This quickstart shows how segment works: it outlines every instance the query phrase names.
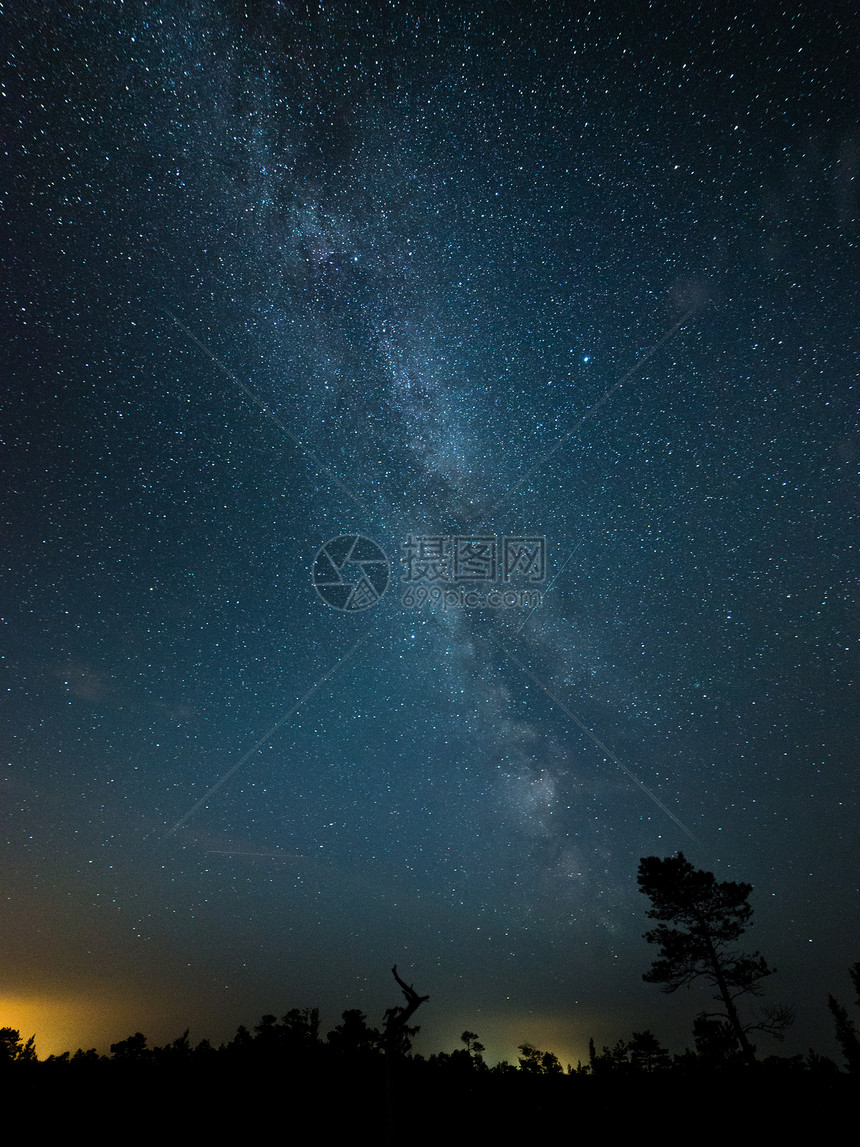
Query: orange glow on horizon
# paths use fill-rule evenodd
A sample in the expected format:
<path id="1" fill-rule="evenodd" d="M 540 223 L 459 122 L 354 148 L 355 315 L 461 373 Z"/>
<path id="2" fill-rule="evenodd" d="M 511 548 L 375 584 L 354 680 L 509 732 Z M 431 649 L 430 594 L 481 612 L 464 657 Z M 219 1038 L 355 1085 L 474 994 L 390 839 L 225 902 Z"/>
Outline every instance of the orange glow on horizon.
<path id="1" fill-rule="evenodd" d="M 107 995 L 98 996 L 0 995 L 0 1026 L 18 1030 L 23 1041 L 34 1035 L 37 1055 L 41 1059 L 68 1051 L 72 1054 L 80 1047 L 87 1049 L 95 1047 L 101 1052 L 108 1053 L 110 1045 L 139 1029 L 141 1012 L 140 1005 L 132 1001 L 110 999 Z"/>
<path id="2" fill-rule="evenodd" d="M 150 1045 L 164 1043 L 180 1034 L 184 1027 L 161 1014 L 154 1017 L 144 999 L 95 992 L 91 994 L 30 994 L 0 995 L 0 1027 L 16 1028 L 24 1042 L 33 1034 L 38 1058 L 95 1047 L 101 1054 L 109 1054 L 110 1045 L 142 1029 L 149 1038 Z M 428 1016 L 414 1050 L 426 1055 L 461 1048 L 460 1033 L 466 1028 L 476 1031 L 485 1048 L 484 1059 L 491 1065 L 503 1059 L 516 1066 L 521 1044 L 526 1043 L 556 1054 L 564 1070 L 578 1062 L 588 1063 L 588 1034 L 599 1036 L 607 1021 L 604 1014 L 537 1014 L 533 1012 L 492 1015 L 480 1010 L 469 1023 L 460 1018 Z M 199 1038 L 210 1033 L 200 1031 Z"/>
<path id="3" fill-rule="evenodd" d="M 588 1041 L 591 1030 L 603 1024 L 592 1023 L 590 1016 L 558 1014 L 548 1015 L 535 1013 L 491 1014 L 482 1011 L 474 1016 L 474 1022 L 464 1025 L 461 1019 L 455 1030 L 447 1016 L 441 1023 L 434 1022 L 428 1013 L 426 1025 L 422 1025 L 421 1035 L 415 1045 L 415 1050 L 427 1055 L 443 1050 L 449 1052 L 462 1047 L 459 1037 L 465 1026 L 477 1033 L 480 1041 L 485 1046 L 484 1059 L 490 1066 L 504 1059 L 516 1067 L 520 1054 L 517 1048 L 524 1043 L 530 1043 L 542 1052 L 550 1051 L 556 1055 L 564 1071 L 570 1064 L 575 1068 L 578 1061 L 588 1063 Z"/>

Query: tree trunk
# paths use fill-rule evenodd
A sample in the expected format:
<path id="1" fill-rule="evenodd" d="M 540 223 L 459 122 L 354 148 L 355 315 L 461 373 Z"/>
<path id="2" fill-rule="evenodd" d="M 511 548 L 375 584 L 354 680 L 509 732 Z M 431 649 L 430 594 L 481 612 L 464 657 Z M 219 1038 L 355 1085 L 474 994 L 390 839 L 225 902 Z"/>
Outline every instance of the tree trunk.
<path id="1" fill-rule="evenodd" d="M 717 956 L 706 925 L 703 925 L 703 935 L 720 996 L 726 1009 L 727 1017 L 741 1048 L 743 1056 L 748 1064 L 756 1064 L 756 1060 L 754 1052 L 747 1038 L 722 973 Z"/>

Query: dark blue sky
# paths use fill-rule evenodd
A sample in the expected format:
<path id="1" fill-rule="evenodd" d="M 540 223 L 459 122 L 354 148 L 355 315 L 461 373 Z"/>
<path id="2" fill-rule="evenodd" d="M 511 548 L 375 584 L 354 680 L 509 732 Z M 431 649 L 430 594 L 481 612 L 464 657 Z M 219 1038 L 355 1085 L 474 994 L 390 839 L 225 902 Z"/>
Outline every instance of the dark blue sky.
<path id="1" fill-rule="evenodd" d="M 698 993 L 668 998 L 640 980 L 650 961 L 638 858 L 682 851 L 698 866 L 754 885 L 751 941 L 779 971 L 769 996 L 798 1007 L 788 1050 L 835 1053 L 825 995 L 851 996 L 845 972 L 858 955 L 852 511 L 856 494 L 857 137 L 850 6 L 761 5 L 501 6 L 97 3 L 11 7 L 5 21 L 7 387 L 4 395 L 5 781 L 4 1023 L 35 1028 L 41 1053 L 146 1033 L 222 1039 L 264 1012 L 318 1004 L 329 1027 L 348 1005 L 382 1016 L 394 961 L 430 997 L 417 1050 L 451 1047 L 468 1026 L 499 1056 L 527 1038 L 570 1058 L 647 1026 L 680 1051 L 705 1000 Z M 406 536 L 546 536 L 549 573 L 539 609 L 405 608 L 399 561 Z M 326 607 L 310 582 L 314 557 L 326 540 L 355 533 L 371 538 L 390 556 L 393 582 L 376 606 L 350 614 Z M 194 807 L 286 714 L 290 715 L 200 807 Z"/>

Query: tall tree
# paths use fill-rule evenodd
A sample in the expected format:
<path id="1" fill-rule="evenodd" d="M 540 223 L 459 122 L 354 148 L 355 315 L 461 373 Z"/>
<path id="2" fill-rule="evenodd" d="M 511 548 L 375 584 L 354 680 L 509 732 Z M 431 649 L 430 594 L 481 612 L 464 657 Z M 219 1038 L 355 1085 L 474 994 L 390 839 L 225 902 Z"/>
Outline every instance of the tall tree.
<path id="1" fill-rule="evenodd" d="M 664 992 L 670 993 L 701 978 L 717 989 L 714 999 L 722 1003 L 724 1012 L 702 1013 L 707 1019 L 723 1019 L 729 1026 L 746 1062 L 755 1062 L 754 1049 L 747 1038 L 751 1030 L 762 1030 L 780 1038 L 793 1017 L 787 1008 L 774 1008 L 755 1023 L 743 1025 L 735 1001 L 743 995 L 760 996 L 763 992 L 761 981 L 774 972 L 758 952 L 747 954 L 734 947 L 750 922 L 753 910 L 747 901 L 753 886 L 744 883 L 718 882 L 712 873 L 695 869 L 682 854 L 668 858 L 648 857 L 641 860 L 638 873 L 639 889 L 652 900 L 648 917 L 663 922 L 645 934 L 645 940 L 660 945 L 660 954 L 643 978 L 646 982 L 664 984 Z"/>
<path id="2" fill-rule="evenodd" d="M 390 1144 L 404 1142 L 403 1130 L 397 1125 L 395 1090 L 395 1064 L 410 1052 L 412 1038 L 420 1031 L 418 1026 L 409 1026 L 408 1022 L 420 1005 L 429 1000 L 430 996 L 421 996 L 398 975 L 397 965 L 393 965 L 392 973 L 404 996 L 405 1004 L 393 1006 L 385 1011 L 381 1044 L 385 1051 L 386 1139 Z"/>
<path id="3" fill-rule="evenodd" d="M 485 1064 L 483 1058 L 483 1053 L 486 1047 L 479 1041 L 478 1034 L 467 1030 L 462 1033 L 460 1038 L 465 1045 L 465 1049 L 471 1061 L 479 1068 L 484 1068 Z"/>
<path id="4" fill-rule="evenodd" d="M 846 1010 L 831 993 L 828 997 L 828 1005 L 834 1019 L 837 1039 L 847 1063 L 848 1069 L 853 1073 L 860 1073 L 860 1041 L 854 1021 L 850 1017 Z M 860 960 L 852 966 L 849 972 L 857 994 L 857 1003 L 860 1007 Z"/>

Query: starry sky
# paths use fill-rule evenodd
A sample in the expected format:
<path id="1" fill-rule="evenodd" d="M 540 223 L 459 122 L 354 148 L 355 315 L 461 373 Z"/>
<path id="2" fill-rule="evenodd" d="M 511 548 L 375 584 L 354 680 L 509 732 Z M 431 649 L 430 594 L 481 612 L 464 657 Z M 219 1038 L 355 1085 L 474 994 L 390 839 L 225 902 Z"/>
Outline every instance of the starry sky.
<path id="1" fill-rule="evenodd" d="M 857 780 L 850 682 L 857 664 L 851 516 L 856 472 L 857 182 L 856 21 L 848 4 L 330 4 L 95 1 L 4 6 L 4 450 L 2 1023 L 36 1032 L 39 1054 L 113 1042 L 138 1029 L 162 1043 L 183 1031 L 218 1041 L 267 1012 L 319 1005 L 326 1032 L 347 1006 L 380 1016 L 397 998 L 391 964 L 427 995 L 416 1051 L 451 1050 L 464 1027 L 478 1032 L 494 1059 L 528 1039 L 570 1061 L 645 1026 L 680 1051 L 707 996 L 695 991 L 667 997 L 640 978 L 651 962 L 638 858 L 682 851 L 695 865 L 754 885 L 751 941 L 778 970 L 768 996 L 798 1009 L 785 1050 L 836 1053 L 825 994 L 851 998 L 846 969 L 857 957 Z M 407 537 L 545 537 L 547 570 L 539 608 L 404 605 Z M 367 610 L 331 609 L 311 583 L 317 551 L 343 534 L 371 538 L 391 562 L 387 593 Z"/>

